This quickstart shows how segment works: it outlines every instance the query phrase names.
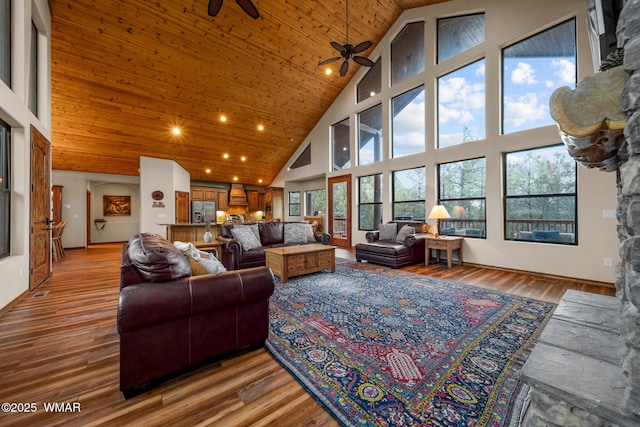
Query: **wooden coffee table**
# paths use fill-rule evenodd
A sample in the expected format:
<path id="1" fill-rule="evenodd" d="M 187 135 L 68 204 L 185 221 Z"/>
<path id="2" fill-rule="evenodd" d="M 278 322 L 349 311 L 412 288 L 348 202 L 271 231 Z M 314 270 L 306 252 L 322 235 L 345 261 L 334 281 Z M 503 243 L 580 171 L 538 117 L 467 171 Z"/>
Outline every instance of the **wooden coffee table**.
<path id="1" fill-rule="evenodd" d="M 282 283 L 286 283 L 289 277 L 297 276 L 329 269 L 335 273 L 335 247 L 321 244 L 303 244 L 303 245 L 274 248 L 265 249 L 266 261 L 266 265 L 272 270 L 274 274 L 280 277 Z"/>

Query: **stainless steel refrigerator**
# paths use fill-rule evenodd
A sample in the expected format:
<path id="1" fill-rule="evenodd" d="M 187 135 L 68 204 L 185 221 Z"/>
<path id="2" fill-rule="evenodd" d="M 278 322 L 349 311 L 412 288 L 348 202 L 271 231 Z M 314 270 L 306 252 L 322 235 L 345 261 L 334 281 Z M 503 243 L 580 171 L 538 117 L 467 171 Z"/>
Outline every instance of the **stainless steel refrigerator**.
<path id="1" fill-rule="evenodd" d="M 208 201 L 192 201 L 192 207 L 191 211 L 192 223 L 204 223 L 207 219 L 212 223 L 216 223 L 216 203 Z"/>

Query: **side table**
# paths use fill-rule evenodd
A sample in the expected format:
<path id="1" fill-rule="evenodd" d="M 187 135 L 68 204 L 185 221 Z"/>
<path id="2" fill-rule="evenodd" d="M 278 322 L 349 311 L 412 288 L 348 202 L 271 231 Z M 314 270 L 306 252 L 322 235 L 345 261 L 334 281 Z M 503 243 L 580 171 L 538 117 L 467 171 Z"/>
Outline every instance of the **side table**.
<path id="1" fill-rule="evenodd" d="M 436 249 L 436 262 L 440 263 L 440 250 L 447 250 L 447 265 L 450 270 L 452 266 L 452 255 L 454 250 L 458 250 L 458 255 L 459 265 L 463 266 L 462 245 L 463 237 L 457 236 L 442 236 L 436 237 L 434 236 L 425 238 L 425 265 L 429 265 L 430 259 L 430 249 Z"/>
<path id="2" fill-rule="evenodd" d="M 213 252 L 216 258 L 220 259 L 220 252 L 222 248 L 222 242 L 215 239 L 208 243 L 203 241 L 196 241 L 192 242 L 196 248 L 202 251 L 209 252 Z"/>

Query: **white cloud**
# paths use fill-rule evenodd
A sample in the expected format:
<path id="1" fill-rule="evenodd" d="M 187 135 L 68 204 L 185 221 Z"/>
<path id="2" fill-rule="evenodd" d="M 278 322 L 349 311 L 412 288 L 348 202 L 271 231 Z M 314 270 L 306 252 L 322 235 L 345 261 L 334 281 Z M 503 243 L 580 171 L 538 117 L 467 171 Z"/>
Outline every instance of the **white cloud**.
<path id="1" fill-rule="evenodd" d="M 511 81 L 515 84 L 523 84 L 532 85 L 538 82 L 535 77 L 535 71 L 531 65 L 523 62 L 519 62 L 515 70 L 511 74 Z"/>
<path id="2" fill-rule="evenodd" d="M 481 62 L 477 68 L 475 74 L 477 76 L 485 76 L 485 65 L 484 61 L 481 61 Z"/>
<path id="3" fill-rule="evenodd" d="M 513 97 L 505 97 L 505 115 L 504 119 L 505 123 L 513 126 L 518 127 L 528 122 L 532 122 L 538 120 L 547 118 L 548 114 L 548 107 L 543 103 L 538 100 L 538 96 L 534 93 L 528 93 L 514 99 Z"/>
<path id="4" fill-rule="evenodd" d="M 446 123 L 450 121 L 459 119 L 461 115 L 461 111 L 457 109 L 448 108 L 440 104 L 439 107 L 438 119 L 439 123 Z"/>
<path id="5" fill-rule="evenodd" d="M 438 94 L 440 103 L 448 103 L 450 102 L 459 101 L 461 97 L 461 94 L 468 86 L 466 79 L 461 77 L 451 77 L 440 81 L 439 86 L 439 90 Z"/>
<path id="6" fill-rule="evenodd" d="M 554 75 L 559 78 L 559 83 L 563 85 L 571 85 L 575 83 L 576 73 L 575 64 L 565 59 L 560 59 L 558 60 L 553 60 L 551 65 L 554 70 Z"/>
<path id="7" fill-rule="evenodd" d="M 460 132 L 453 134 L 440 134 L 438 137 L 438 143 L 440 148 L 448 147 L 462 143 L 463 139 L 463 134 Z"/>

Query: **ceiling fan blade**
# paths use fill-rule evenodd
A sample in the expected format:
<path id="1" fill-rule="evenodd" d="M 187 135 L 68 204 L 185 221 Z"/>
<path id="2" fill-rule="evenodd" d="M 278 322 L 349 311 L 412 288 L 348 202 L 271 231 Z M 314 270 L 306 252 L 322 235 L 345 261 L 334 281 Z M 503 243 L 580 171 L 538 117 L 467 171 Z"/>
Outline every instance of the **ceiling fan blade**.
<path id="1" fill-rule="evenodd" d="M 344 53 L 345 48 L 344 46 L 339 44 L 339 43 L 333 41 L 329 43 L 331 44 L 331 46 L 338 51 L 342 53 L 343 51 Z"/>
<path id="2" fill-rule="evenodd" d="M 209 1 L 208 10 L 208 14 L 211 16 L 215 17 L 218 13 L 220 10 L 222 6 L 223 0 L 211 0 Z"/>
<path id="3" fill-rule="evenodd" d="M 245 12 L 254 19 L 257 19 L 260 15 L 257 9 L 251 0 L 236 0 L 236 1 Z"/>
<path id="4" fill-rule="evenodd" d="M 322 61 L 318 63 L 318 66 L 326 65 L 326 64 L 334 62 L 338 60 L 342 59 L 342 57 L 336 57 Z"/>
<path id="5" fill-rule="evenodd" d="M 349 66 L 349 61 L 347 60 L 345 60 L 341 66 L 340 71 L 340 76 L 343 77 L 347 74 Z"/>
<path id="6" fill-rule="evenodd" d="M 367 41 L 360 43 L 353 48 L 353 52 L 355 53 L 359 53 L 364 51 L 371 47 L 374 44 L 370 41 Z"/>
<path id="7" fill-rule="evenodd" d="M 374 62 L 367 58 L 359 56 L 354 56 L 353 58 L 354 62 L 355 62 L 361 65 L 369 67 L 373 67 L 375 65 Z"/>

